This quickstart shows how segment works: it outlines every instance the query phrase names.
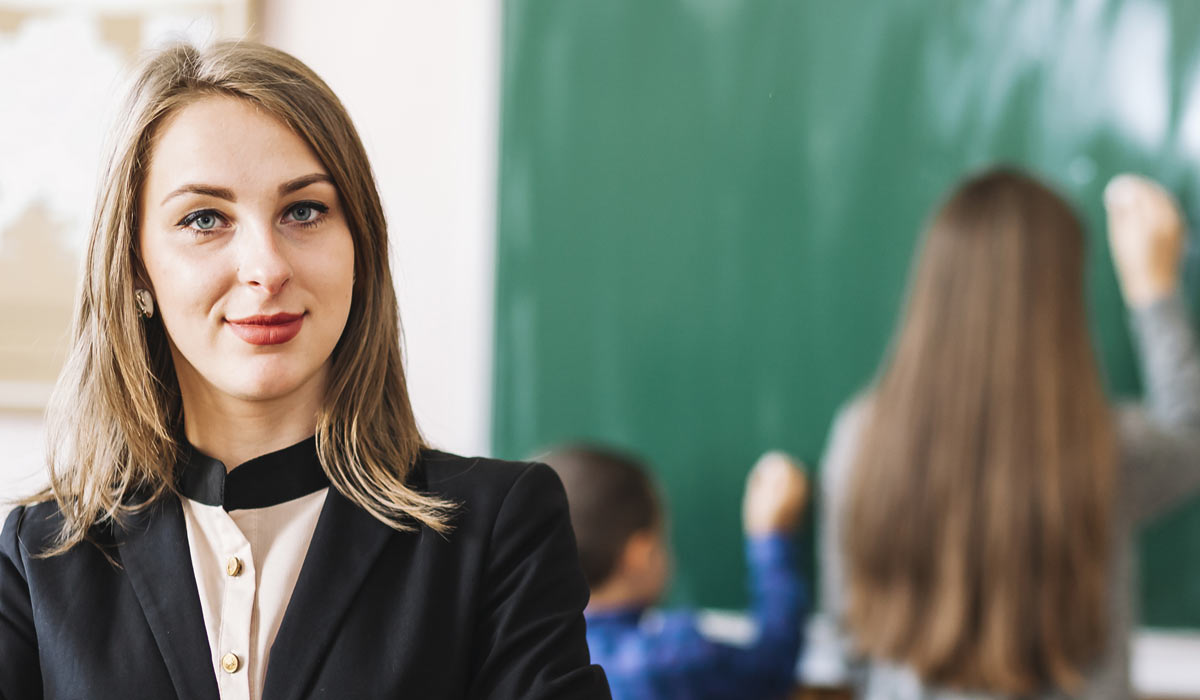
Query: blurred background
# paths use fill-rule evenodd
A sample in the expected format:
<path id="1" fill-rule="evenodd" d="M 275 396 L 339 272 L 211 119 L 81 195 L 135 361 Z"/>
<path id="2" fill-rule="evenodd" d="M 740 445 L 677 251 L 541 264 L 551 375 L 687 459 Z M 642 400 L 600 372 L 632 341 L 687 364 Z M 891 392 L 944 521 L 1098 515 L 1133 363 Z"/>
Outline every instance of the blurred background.
<path id="1" fill-rule="evenodd" d="M 730 607 L 743 603 L 737 499 L 747 467 L 765 447 L 781 447 L 816 465 L 835 409 L 869 382 L 886 347 L 904 294 L 911 253 L 927 212 L 959 177 L 996 161 L 1021 165 L 1053 183 L 1079 208 L 1089 225 L 1089 299 L 1092 324 L 1111 394 L 1128 397 L 1139 392 L 1137 368 L 1104 237 L 1100 192 L 1112 174 L 1131 169 L 1163 180 L 1193 217 L 1200 148 L 1200 3 L 1156 0 L 952 0 L 577 2 L 508 1 L 504 6 L 498 194 L 496 315 L 492 448 L 501 455 L 518 456 L 565 436 L 586 435 L 627 445 L 648 456 L 668 492 L 679 570 L 673 591 L 677 601 Z M 1142 545 L 1144 620 L 1153 625 L 1200 627 L 1200 508 L 1192 507 L 1151 528 Z M 1186 284 L 1195 303 L 1196 257 L 1188 256 Z"/>
<path id="2" fill-rule="evenodd" d="M 1140 383 L 1103 235 L 1099 193 L 1110 176 L 1131 169 L 1166 182 L 1195 221 L 1200 152 L 1200 4 L 1189 0 L 485 0 L 465 3 L 275 0 L 0 2 L 0 498 L 30 490 L 40 478 L 40 413 L 61 357 L 102 137 L 124 72 L 142 51 L 175 38 L 249 37 L 292 52 L 322 75 L 345 102 L 367 145 L 389 214 L 413 397 L 420 423 L 434 445 L 458 452 L 522 459 L 561 439 L 590 438 L 631 448 L 650 459 L 670 504 L 677 569 L 671 601 L 723 608 L 744 604 L 738 507 L 744 475 L 758 453 L 773 446 L 791 451 L 816 467 L 834 411 L 872 378 L 904 295 L 908 261 L 927 212 L 958 177 L 996 161 L 1020 165 L 1050 181 L 1075 203 L 1089 224 L 1089 296 L 1093 329 L 1112 395 L 1136 396 Z M 1193 505 L 1150 528 L 1141 543 L 1144 624 L 1161 628 L 1200 628 L 1200 506 Z M 1192 308 L 1200 308 L 1196 255 L 1189 254 L 1185 279 Z"/>

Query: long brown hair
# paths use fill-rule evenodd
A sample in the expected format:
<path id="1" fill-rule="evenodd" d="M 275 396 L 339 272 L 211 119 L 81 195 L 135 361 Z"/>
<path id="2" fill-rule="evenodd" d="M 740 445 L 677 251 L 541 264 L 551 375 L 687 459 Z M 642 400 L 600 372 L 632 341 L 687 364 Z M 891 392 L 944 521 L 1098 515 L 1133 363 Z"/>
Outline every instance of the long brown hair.
<path id="1" fill-rule="evenodd" d="M 1026 693 L 1049 688 L 1078 689 L 1084 667 L 1099 656 L 1107 635 L 1106 603 L 1116 454 L 1113 424 L 1090 341 L 1084 303 L 1084 234 L 1078 218 L 1059 196 L 1031 177 L 1009 170 L 992 170 L 962 183 L 931 221 L 913 277 L 909 303 L 889 361 L 878 380 L 853 475 L 844 541 L 849 583 L 848 621 L 863 652 L 909 665 L 929 684 L 1004 693 Z"/>
<path id="2" fill-rule="evenodd" d="M 353 301 L 343 334 L 335 347 L 324 406 L 318 417 L 316 441 L 322 465 L 337 490 L 380 520 L 397 529 L 412 529 L 419 523 L 445 533 L 452 505 L 409 488 L 404 480 L 424 444 L 408 399 L 402 361 L 398 308 L 389 265 L 386 221 L 367 156 L 348 114 L 330 88 L 307 66 L 282 51 L 248 42 L 222 42 L 202 50 L 185 44 L 167 48 L 149 57 L 136 78 L 115 129 L 101 179 L 73 327 L 71 350 L 48 411 L 50 487 L 32 500 L 54 498 L 65 519 L 55 554 L 83 540 L 92 525 L 121 518 L 141 503 L 174 491 L 176 457 L 182 437 L 182 404 L 164 329 L 157 316 L 144 323 L 137 313 L 133 294 L 138 273 L 136 213 L 156 128 L 181 107 L 205 96 L 224 95 L 247 100 L 286 123 L 314 150 L 334 181 L 353 237 L 355 254 Z"/>

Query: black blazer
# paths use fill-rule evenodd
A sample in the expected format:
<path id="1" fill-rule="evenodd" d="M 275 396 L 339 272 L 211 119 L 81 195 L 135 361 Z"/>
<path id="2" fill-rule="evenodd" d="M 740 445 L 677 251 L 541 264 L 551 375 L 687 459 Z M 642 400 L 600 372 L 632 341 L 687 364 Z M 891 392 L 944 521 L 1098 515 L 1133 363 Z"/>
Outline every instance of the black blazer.
<path id="1" fill-rule="evenodd" d="M 424 700 L 459 698 L 610 698 L 603 671 L 589 663 L 582 612 L 589 595 L 579 566 L 563 488 L 548 466 L 463 458 L 427 450 L 409 478 L 414 487 L 462 504 L 452 533 L 445 538 L 425 528 L 406 534 L 387 527 L 331 488 L 271 653 L 263 696 L 265 700 L 410 698 Z M 35 698 L 217 700 L 218 692 L 178 497 L 166 496 L 119 528 L 96 529 L 93 540 L 56 557 L 39 557 L 62 521 L 53 503 L 18 508 L 8 516 L 0 541 L 0 700 L 25 700 Z"/>

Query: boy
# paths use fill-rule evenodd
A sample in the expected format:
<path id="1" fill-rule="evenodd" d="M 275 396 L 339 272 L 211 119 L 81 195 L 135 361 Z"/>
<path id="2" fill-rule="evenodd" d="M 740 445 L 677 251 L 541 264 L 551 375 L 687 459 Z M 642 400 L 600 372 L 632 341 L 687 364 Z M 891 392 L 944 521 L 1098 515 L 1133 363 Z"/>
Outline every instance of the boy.
<path id="1" fill-rule="evenodd" d="M 757 636 L 745 646 L 725 643 L 705 634 L 702 618 L 693 611 L 679 610 L 648 614 L 647 609 L 661 598 L 670 574 L 662 506 L 645 468 L 633 457 L 602 447 L 576 446 L 557 449 L 542 457 L 564 482 L 584 573 L 592 592 L 586 614 L 591 660 L 606 669 L 614 700 L 646 700 L 654 698 L 785 698 L 794 685 L 794 672 L 801 645 L 801 626 L 807 610 L 807 588 L 790 556 L 791 540 L 805 508 L 808 486 L 803 472 L 784 455 L 771 452 L 759 459 L 748 479 L 742 507 L 752 602 L 751 618 L 757 625 Z"/>

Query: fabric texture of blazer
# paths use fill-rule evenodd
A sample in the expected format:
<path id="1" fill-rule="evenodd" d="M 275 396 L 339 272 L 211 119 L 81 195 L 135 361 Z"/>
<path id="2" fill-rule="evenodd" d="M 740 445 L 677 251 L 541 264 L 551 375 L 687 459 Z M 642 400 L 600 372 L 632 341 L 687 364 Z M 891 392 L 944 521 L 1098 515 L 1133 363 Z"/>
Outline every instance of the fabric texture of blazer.
<path id="1" fill-rule="evenodd" d="M 264 700 L 409 698 L 420 699 L 611 698 L 602 669 L 589 663 L 582 612 L 589 595 L 578 561 L 563 488 L 546 465 L 463 458 L 426 450 L 408 480 L 416 489 L 460 503 L 452 532 L 444 537 L 426 528 L 403 533 L 386 526 L 331 488 L 269 659 Z M 81 700 L 216 700 L 218 692 L 179 500 L 173 495 L 158 500 L 119 527 L 95 528 L 92 539 L 61 555 L 40 558 L 62 521 L 53 502 L 18 508 L 9 515 L 0 538 L 0 700 L 64 699 Z"/>

